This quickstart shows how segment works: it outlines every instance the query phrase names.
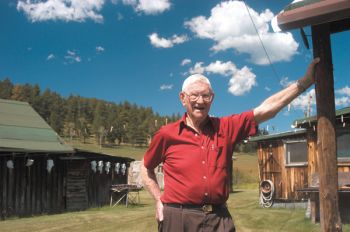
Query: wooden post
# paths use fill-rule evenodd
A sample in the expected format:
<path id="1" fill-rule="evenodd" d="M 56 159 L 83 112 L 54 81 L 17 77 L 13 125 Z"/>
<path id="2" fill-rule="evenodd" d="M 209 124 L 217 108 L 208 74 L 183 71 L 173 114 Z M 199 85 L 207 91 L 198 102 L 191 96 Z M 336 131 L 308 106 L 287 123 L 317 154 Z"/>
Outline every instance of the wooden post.
<path id="1" fill-rule="evenodd" d="M 325 232 L 334 231 L 342 231 L 342 226 L 339 213 L 338 202 L 338 176 L 337 167 L 336 144 L 335 119 L 335 106 L 334 95 L 333 72 L 332 58 L 330 38 L 330 28 L 329 24 L 318 25 L 312 26 L 312 37 L 314 57 L 320 57 L 321 61 L 317 66 L 315 75 L 316 79 L 316 88 L 317 116 L 317 137 L 319 172 L 320 187 L 319 195 L 321 231 Z"/>

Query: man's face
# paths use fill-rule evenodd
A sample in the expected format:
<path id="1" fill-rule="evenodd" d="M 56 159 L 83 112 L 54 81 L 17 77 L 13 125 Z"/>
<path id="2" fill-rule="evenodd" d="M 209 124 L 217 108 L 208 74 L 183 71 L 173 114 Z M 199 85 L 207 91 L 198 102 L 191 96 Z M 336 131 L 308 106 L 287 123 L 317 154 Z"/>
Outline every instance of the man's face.
<path id="1" fill-rule="evenodd" d="M 191 85 L 184 91 L 180 93 L 180 99 L 183 105 L 186 109 L 188 115 L 193 121 L 202 122 L 207 118 L 213 98 L 214 95 L 208 84 L 204 82 L 196 82 Z"/>

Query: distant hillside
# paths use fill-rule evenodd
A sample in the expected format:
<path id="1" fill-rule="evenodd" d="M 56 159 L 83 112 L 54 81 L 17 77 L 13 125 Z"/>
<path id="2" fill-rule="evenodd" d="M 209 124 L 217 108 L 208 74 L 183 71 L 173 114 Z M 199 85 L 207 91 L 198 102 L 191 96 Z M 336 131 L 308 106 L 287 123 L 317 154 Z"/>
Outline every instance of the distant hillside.
<path id="1" fill-rule="evenodd" d="M 87 98 L 71 95 L 67 98 L 62 97 L 61 95 L 48 89 L 42 92 L 39 86 L 27 84 L 22 85 L 18 84 L 13 84 L 8 78 L 0 81 L 0 98 L 22 101 L 28 102 L 46 121 L 57 133 L 64 137 L 72 139 L 77 137 L 83 142 L 93 137 L 95 142 L 101 145 L 115 142 L 119 143 L 126 143 L 134 145 L 143 145 L 147 144 L 153 133 L 163 125 L 177 120 L 180 116 L 180 114 L 162 117 L 157 113 L 153 112 L 152 108 L 138 106 L 127 101 L 118 104 L 94 98 Z"/>

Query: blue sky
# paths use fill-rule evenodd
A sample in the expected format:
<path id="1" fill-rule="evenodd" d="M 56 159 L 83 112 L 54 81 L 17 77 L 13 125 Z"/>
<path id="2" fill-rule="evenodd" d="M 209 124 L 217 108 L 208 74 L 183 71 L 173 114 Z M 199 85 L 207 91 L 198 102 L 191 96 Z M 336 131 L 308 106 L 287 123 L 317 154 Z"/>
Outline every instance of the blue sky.
<path id="1" fill-rule="evenodd" d="M 192 73 L 202 73 L 210 79 L 216 95 L 211 111 L 211 115 L 222 116 L 240 112 L 254 108 L 266 98 L 303 75 L 312 56 L 312 51 L 305 48 L 298 31 L 276 33 L 272 30 L 270 20 L 292 1 L 272 0 L 258 1 L 246 0 L 247 7 L 262 39 L 277 75 L 269 64 L 249 16 L 246 7 L 242 1 L 214 1 L 193 0 L 189 1 L 153 0 L 5 0 L 0 2 L 0 80 L 9 77 L 14 84 L 38 83 L 42 90 L 49 88 L 65 97 L 71 94 L 102 99 L 118 103 L 126 100 L 141 106 L 150 107 L 162 115 L 185 112 L 179 101 L 178 96 L 183 80 Z M 349 71 L 350 32 L 343 32 L 332 36 L 332 43 L 336 99 L 336 108 L 342 108 L 350 105 Z M 269 129 L 270 133 L 291 130 L 291 124 L 294 119 L 303 117 L 310 98 L 313 115 L 315 113 L 314 90 L 310 88 L 306 93 L 280 112 L 278 116 L 260 126 Z M 310 28 L 305 28 L 307 34 L 310 34 Z"/>

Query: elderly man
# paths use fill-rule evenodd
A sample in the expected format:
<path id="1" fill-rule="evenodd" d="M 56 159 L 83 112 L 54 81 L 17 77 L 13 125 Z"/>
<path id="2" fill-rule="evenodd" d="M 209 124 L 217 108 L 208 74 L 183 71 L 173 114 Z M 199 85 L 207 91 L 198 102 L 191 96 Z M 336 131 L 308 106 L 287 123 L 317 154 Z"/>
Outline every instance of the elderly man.
<path id="1" fill-rule="evenodd" d="M 162 127 L 154 136 L 149 148 L 144 157 L 144 165 L 142 169 L 142 176 L 145 186 L 156 201 L 156 217 L 159 231 L 236 231 L 230 214 L 226 206 L 226 202 L 229 196 L 230 169 L 234 147 L 238 143 L 243 139 L 256 133 L 258 124 L 273 117 L 284 107 L 314 83 L 314 67 L 320 61 L 317 57 L 311 62 L 305 75 L 300 79 L 286 88 L 268 98 L 260 105 L 254 109 L 243 113 L 220 118 L 210 117 L 208 114 L 215 95 L 209 81 L 204 75 L 196 74 L 189 77 L 184 81 L 180 95 L 180 101 L 187 111 L 179 121 Z M 162 195 L 153 169 L 163 162 L 164 178 L 164 191 Z"/>

